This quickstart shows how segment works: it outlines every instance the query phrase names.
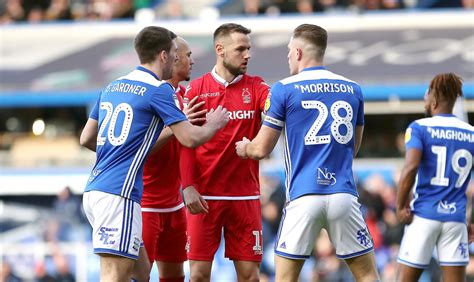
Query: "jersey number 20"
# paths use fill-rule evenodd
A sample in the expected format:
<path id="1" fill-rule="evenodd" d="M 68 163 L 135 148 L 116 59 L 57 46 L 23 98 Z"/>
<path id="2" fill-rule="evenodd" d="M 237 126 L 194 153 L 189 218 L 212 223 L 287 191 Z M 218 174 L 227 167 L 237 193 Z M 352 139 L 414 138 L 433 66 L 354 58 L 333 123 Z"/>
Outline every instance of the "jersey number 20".
<path id="1" fill-rule="evenodd" d="M 460 149 L 455 151 L 453 155 L 451 160 L 451 164 L 453 171 L 459 175 L 457 180 L 455 184 L 455 188 L 460 188 L 463 184 L 468 176 L 472 167 L 472 156 L 470 152 L 464 149 Z M 431 178 L 430 185 L 449 186 L 449 178 L 445 177 L 447 150 L 446 146 L 437 146 L 433 145 L 431 148 L 432 152 L 437 155 L 437 160 L 436 173 L 435 177 Z M 459 162 L 461 158 L 465 158 L 466 162 L 464 166 L 460 166 Z"/>
<path id="2" fill-rule="evenodd" d="M 336 141 L 341 144 L 346 144 L 353 138 L 353 127 L 352 123 L 353 115 L 353 110 L 350 104 L 344 101 L 340 100 L 333 103 L 330 109 L 330 112 L 333 119 L 331 123 L 331 134 Z M 317 135 L 326 120 L 328 116 L 328 107 L 322 102 L 314 100 L 301 101 L 303 109 L 318 109 L 319 114 L 307 133 L 304 139 L 305 145 L 329 144 L 331 140 L 330 135 Z M 347 131 L 344 135 L 340 133 L 339 128 L 341 125 L 345 125 Z M 345 117 L 340 116 L 339 111 L 340 109 L 344 109 L 346 113 Z"/>
<path id="3" fill-rule="evenodd" d="M 118 146 L 123 144 L 127 140 L 132 122 L 133 118 L 133 109 L 129 104 L 125 103 L 120 104 L 114 109 L 112 103 L 108 102 L 103 102 L 99 105 L 101 110 L 106 110 L 106 115 L 102 122 L 101 126 L 98 132 L 97 142 L 97 146 L 104 145 L 106 140 L 114 146 Z M 117 121 L 118 116 L 121 112 L 124 112 L 124 118 L 123 122 L 122 127 L 118 136 L 115 135 L 115 128 Z M 105 128 L 107 127 L 107 123 L 109 126 L 105 136 L 103 136 Z"/>

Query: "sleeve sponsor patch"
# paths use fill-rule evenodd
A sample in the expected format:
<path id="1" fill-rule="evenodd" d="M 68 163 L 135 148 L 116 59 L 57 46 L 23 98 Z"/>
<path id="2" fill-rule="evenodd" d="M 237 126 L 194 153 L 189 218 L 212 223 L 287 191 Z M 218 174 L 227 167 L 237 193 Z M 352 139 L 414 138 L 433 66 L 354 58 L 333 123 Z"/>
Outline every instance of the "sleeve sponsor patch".
<path id="1" fill-rule="evenodd" d="M 265 118 L 265 121 L 277 126 L 282 127 L 284 126 L 284 122 L 271 117 L 267 115 Z"/>
<path id="2" fill-rule="evenodd" d="M 411 134 L 412 130 L 411 128 L 407 128 L 406 132 L 405 133 L 405 143 L 408 143 L 411 139 Z"/>

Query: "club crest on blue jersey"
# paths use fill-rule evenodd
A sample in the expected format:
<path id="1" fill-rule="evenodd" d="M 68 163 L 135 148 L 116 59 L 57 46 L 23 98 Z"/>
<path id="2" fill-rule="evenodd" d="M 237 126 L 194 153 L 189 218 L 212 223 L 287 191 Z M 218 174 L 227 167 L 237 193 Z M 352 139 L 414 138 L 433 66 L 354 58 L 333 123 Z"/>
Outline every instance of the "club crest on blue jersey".
<path id="1" fill-rule="evenodd" d="M 243 88 L 242 91 L 242 95 L 243 103 L 246 104 L 250 104 L 251 102 L 251 93 L 250 93 L 248 88 Z"/>
<path id="2" fill-rule="evenodd" d="M 176 94 L 173 94 L 173 98 L 176 106 L 178 108 L 180 108 L 180 105 L 179 100 Z"/>
<path id="3" fill-rule="evenodd" d="M 132 248 L 136 251 L 138 252 L 141 244 L 141 242 L 140 238 L 136 237 L 134 237 L 133 245 Z"/>
<path id="4" fill-rule="evenodd" d="M 317 171 L 317 183 L 321 185 L 325 185 L 329 186 L 330 185 L 334 185 L 337 183 L 336 174 L 336 173 L 330 171 L 326 168 L 318 168 Z"/>

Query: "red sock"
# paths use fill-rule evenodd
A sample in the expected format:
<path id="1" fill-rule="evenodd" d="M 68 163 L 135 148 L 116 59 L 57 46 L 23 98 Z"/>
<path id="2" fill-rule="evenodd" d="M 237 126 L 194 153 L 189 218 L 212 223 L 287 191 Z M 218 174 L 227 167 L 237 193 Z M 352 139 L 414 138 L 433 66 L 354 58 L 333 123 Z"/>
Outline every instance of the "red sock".
<path id="1" fill-rule="evenodd" d="M 184 277 L 172 278 L 160 278 L 159 281 L 162 282 L 184 282 L 185 277 L 183 276 Z"/>

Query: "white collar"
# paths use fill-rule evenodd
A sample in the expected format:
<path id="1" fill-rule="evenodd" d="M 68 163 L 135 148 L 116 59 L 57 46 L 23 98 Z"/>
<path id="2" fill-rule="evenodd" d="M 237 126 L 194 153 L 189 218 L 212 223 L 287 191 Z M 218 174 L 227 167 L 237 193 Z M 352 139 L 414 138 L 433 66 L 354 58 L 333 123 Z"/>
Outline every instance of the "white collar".
<path id="1" fill-rule="evenodd" d="M 211 74 L 215 80 L 221 84 L 222 84 L 226 87 L 231 84 L 236 83 L 242 79 L 243 75 L 239 75 L 234 78 L 230 83 L 228 82 L 223 78 L 217 74 L 216 70 L 216 66 L 214 66 L 211 72 Z"/>

